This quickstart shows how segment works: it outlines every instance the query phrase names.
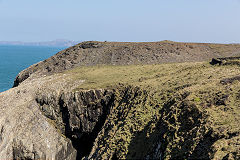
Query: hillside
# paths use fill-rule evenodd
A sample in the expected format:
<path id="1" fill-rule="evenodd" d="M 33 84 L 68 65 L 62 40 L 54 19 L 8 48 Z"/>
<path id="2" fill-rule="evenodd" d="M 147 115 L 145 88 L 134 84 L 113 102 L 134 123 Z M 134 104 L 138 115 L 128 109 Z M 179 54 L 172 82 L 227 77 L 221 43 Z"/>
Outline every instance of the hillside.
<path id="1" fill-rule="evenodd" d="M 1 130 L 0 157 L 8 159 L 144 159 L 240 159 L 240 107 L 239 93 L 240 89 L 239 76 L 240 72 L 239 61 L 230 59 L 219 65 L 213 65 L 209 64 L 211 57 L 238 56 L 239 45 L 193 44 L 188 53 L 186 47 L 191 43 L 162 42 L 145 43 L 86 42 L 58 53 L 49 59 L 32 66 L 19 74 L 16 87 L 0 94 L 0 126 Z M 159 53 L 157 45 L 161 45 L 165 48 L 176 46 L 186 49 L 180 53 L 179 59 L 172 55 L 169 50 Z M 151 53 L 141 52 L 143 46 L 151 46 Z M 127 52 L 117 51 L 124 46 L 131 49 Z M 165 58 L 151 59 L 158 54 Z M 184 61 L 196 61 L 194 62 L 182 62 Z"/>
<path id="2" fill-rule="evenodd" d="M 89 42 L 83 42 L 76 45 L 60 52 L 48 59 L 42 62 L 36 64 L 30 67 L 22 72 L 17 76 L 15 81 L 14 86 L 16 86 L 27 78 L 34 73 L 43 75 L 48 74 L 59 72 L 79 66 L 108 65 L 125 65 L 148 64 L 158 64 L 165 63 L 186 62 L 207 61 L 212 58 L 230 56 L 240 56 L 240 44 L 221 44 L 187 43 L 181 43 L 169 41 L 153 42 L 101 42 L 91 41 Z"/>

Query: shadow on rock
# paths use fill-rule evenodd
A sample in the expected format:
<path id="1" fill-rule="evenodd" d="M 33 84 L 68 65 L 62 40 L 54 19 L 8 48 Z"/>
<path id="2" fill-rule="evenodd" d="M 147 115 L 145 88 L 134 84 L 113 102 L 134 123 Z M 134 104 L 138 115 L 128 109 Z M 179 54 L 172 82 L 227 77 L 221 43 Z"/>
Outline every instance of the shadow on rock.
<path id="1" fill-rule="evenodd" d="M 209 159 L 210 154 L 212 145 L 218 138 L 211 137 L 211 133 L 206 126 L 206 118 L 204 114 L 198 109 L 196 105 L 188 101 L 184 100 L 185 96 L 179 99 L 173 99 L 164 105 L 160 112 L 161 118 L 157 121 L 150 121 L 143 131 L 135 134 L 135 138 L 131 141 L 128 154 L 126 159 L 200 159 Z M 150 131 L 154 125 L 156 126 L 155 131 L 149 134 L 149 130 Z"/>

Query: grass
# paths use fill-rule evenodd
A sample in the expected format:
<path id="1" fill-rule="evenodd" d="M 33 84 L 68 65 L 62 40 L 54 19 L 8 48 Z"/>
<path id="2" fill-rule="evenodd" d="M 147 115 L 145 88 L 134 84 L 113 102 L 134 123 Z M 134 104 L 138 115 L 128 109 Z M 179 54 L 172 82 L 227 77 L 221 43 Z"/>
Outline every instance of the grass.
<path id="1" fill-rule="evenodd" d="M 63 73 L 68 75 L 72 81 L 81 80 L 85 80 L 85 82 L 74 89 L 74 91 L 80 90 L 97 89 L 113 89 L 120 85 L 125 86 L 137 86 L 148 92 L 147 103 L 139 102 L 142 98 L 132 99 L 132 103 L 124 105 L 116 106 L 116 112 L 109 116 L 115 127 L 110 128 L 109 134 L 113 136 L 112 139 L 107 138 L 103 140 L 107 144 L 101 144 L 101 146 L 108 144 L 110 148 L 119 148 L 118 158 L 126 158 L 133 133 L 129 133 L 129 131 L 134 129 L 138 123 L 139 128 L 135 129 L 137 132 L 143 130 L 152 120 L 154 116 L 160 117 L 159 112 L 170 99 L 182 94 L 188 93 L 186 99 L 189 103 L 193 104 L 202 112 L 208 116 L 207 125 L 217 134 L 228 137 L 234 133 L 239 132 L 240 128 L 239 124 L 240 120 L 240 82 L 236 81 L 233 83 L 224 85 L 220 83 L 220 80 L 240 75 L 240 69 L 238 65 L 233 65 L 213 66 L 206 62 L 199 62 L 195 63 L 177 63 L 171 64 L 149 65 L 115 66 L 100 66 L 80 67 Z M 236 138 L 231 138 L 227 140 L 220 139 L 222 143 L 232 143 L 229 147 L 218 145 L 218 140 L 215 145 L 214 144 L 217 155 L 212 155 L 216 158 L 223 157 L 228 153 L 235 150 L 239 145 Z M 118 114 L 123 115 L 121 110 L 127 110 L 123 122 L 116 118 Z M 176 131 L 175 142 L 168 143 L 170 144 L 176 144 L 176 149 L 179 139 L 176 135 L 182 135 Z M 176 110 L 176 114 L 175 118 L 179 125 L 182 123 L 176 119 L 179 119 L 177 111 L 182 114 L 181 111 Z M 152 126 L 156 126 L 156 122 L 149 125 Z M 121 129 L 122 123 L 127 123 Z M 123 96 L 119 92 L 119 97 Z M 176 130 L 181 126 L 175 127 Z M 160 107 L 151 107 L 157 105 Z M 172 149 L 169 149 L 169 155 Z M 152 130 L 147 135 L 153 132 Z M 151 141 L 151 139 L 146 140 Z"/>
<path id="2" fill-rule="evenodd" d="M 81 79 L 86 81 L 74 90 L 84 89 L 86 90 L 90 89 L 109 88 L 109 89 L 113 88 L 120 83 L 126 85 L 140 86 L 142 88 L 156 94 L 164 100 L 169 98 L 177 92 L 181 93 L 186 92 L 192 93 L 188 97 L 189 100 L 197 104 L 202 108 L 212 105 L 216 105 L 217 98 L 221 98 L 221 95 L 229 95 L 228 102 L 228 109 L 231 108 L 238 110 L 236 105 L 240 104 L 240 101 L 237 97 L 240 90 L 240 83 L 237 81 L 230 85 L 224 85 L 220 84 L 220 80 L 226 78 L 233 77 L 240 74 L 240 68 L 237 66 L 213 66 L 205 62 L 201 62 L 197 63 L 184 63 L 172 64 L 150 65 L 121 66 L 95 66 L 78 68 L 65 72 L 70 75 L 72 80 L 76 80 Z M 218 110 L 220 110 L 219 106 Z"/>
<path id="3" fill-rule="evenodd" d="M 211 90 L 224 90 L 225 86 L 219 84 L 220 80 L 226 78 L 233 77 L 240 74 L 240 68 L 236 66 L 213 66 L 205 62 L 197 63 L 185 63 L 153 65 L 144 65 L 122 66 L 96 66 L 75 68 L 75 69 L 65 72 L 73 81 L 81 79 L 86 81 L 74 90 L 82 89 L 89 90 L 87 89 L 112 88 L 121 83 L 121 84 L 138 86 L 153 91 L 164 94 L 167 90 L 170 93 L 177 91 L 179 92 L 183 91 L 188 91 L 196 93 L 197 102 L 200 102 L 201 99 L 208 95 Z M 240 83 L 236 82 L 236 86 Z"/>

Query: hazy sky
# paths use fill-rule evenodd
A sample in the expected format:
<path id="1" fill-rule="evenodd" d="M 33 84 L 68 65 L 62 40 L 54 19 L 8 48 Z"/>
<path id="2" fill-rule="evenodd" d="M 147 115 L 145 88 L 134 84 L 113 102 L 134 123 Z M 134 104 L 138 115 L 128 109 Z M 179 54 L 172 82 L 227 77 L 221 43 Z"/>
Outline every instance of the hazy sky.
<path id="1" fill-rule="evenodd" d="M 240 43 L 240 0 L 117 0 L 26 0 L 0 0 L 0 41 L 44 41 L 58 39 L 80 40 L 121 41 L 157 41 L 164 40 L 200 42 L 238 43 Z"/>

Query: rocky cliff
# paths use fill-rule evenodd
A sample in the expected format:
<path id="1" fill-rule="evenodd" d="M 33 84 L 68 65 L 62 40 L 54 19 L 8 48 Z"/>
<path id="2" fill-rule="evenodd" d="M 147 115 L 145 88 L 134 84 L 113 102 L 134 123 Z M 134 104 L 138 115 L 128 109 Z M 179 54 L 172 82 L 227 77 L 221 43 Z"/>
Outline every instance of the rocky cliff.
<path id="1" fill-rule="evenodd" d="M 226 63 L 222 65 L 212 65 L 207 62 L 192 62 L 157 64 L 162 62 L 183 61 L 185 59 L 169 58 L 173 61 L 165 59 L 173 53 L 166 49 L 178 46 L 180 55 L 185 56 L 192 54 L 186 61 L 203 60 L 220 55 L 238 55 L 238 45 L 194 44 L 167 42 L 144 43 L 85 42 L 61 52 L 49 59 L 32 66 L 19 74 L 15 82 L 15 87 L 0 94 L 0 157 L 4 159 L 116 159 L 240 159 L 240 129 L 239 125 L 240 119 L 239 96 L 240 86 L 239 79 L 233 78 L 240 74 L 239 63 Z M 191 50 L 199 51 L 203 56 L 197 59 L 197 54 Z M 225 51 L 217 54 L 212 50 Z M 157 54 L 161 56 L 166 58 L 158 58 Z M 182 48 L 190 48 L 183 51 Z M 225 80 L 231 78 L 231 82 Z"/>

